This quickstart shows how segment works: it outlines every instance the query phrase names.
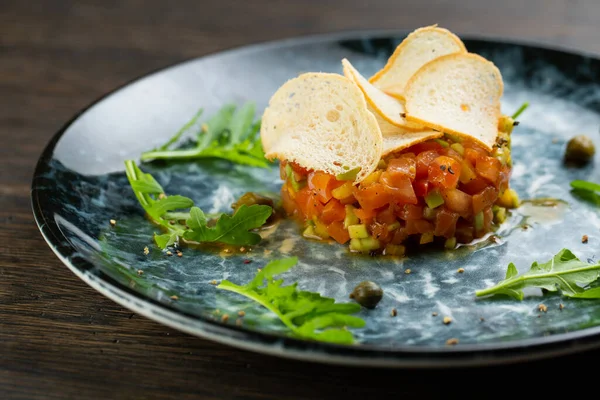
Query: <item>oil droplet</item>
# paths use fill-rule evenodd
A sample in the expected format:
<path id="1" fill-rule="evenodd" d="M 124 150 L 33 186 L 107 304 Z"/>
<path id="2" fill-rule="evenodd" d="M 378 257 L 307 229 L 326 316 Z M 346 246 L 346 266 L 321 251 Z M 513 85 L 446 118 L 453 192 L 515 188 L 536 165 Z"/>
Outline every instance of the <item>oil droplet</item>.
<path id="1" fill-rule="evenodd" d="M 539 198 L 537 199 L 533 199 L 523 200 L 517 211 L 520 214 L 525 217 L 523 222 L 530 224 L 550 224 L 562 221 L 564 215 L 569 206 L 568 202 L 561 199 L 545 198 Z"/>

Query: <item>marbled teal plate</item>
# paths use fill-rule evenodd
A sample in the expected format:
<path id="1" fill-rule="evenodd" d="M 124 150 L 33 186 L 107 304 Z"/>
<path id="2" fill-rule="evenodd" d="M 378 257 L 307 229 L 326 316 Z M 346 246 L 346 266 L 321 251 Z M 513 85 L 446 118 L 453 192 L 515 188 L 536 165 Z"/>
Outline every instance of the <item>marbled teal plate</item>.
<path id="1" fill-rule="evenodd" d="M 600 170 L 592 165 L 577 170 L 564 167 L 561 160 L 566 141 L 575 134 L 588 134 L 600 148 L 600 61 L 588 56 L 525 45 L 483 40 L 465 40 L 468 49 L 495 61 L 505 80 L 504 112 L 510 113 L 526 100 L 531 104 L 513 135 L 514 174 L 511 183 L 522 199 L 553 198 L 565 201 L 557 207 L 524 206 L 514 212 L 495 236 L 454 251 L 427 252 L 402 259 L 358 257 L 339 246 L 303 240 L 292 222 L 282 222 L 270 236 L 248 254 L 232 256 L 186 248 L 183 257 L 167 257 L 151 244 L 154 227 L 146 220 L 125 178 L 123 161 L 164 142 L 202 106 L 208 116 L 225 103 L 255 101 L 261 111 L 274 91 L 287 79 L 307 71 L 341 72 L 340 60 L 346 56 L 367 77 L 380 68 L 405 33 L 363 32 L 321 36 L 256 45 L 199 58 L 150 74 L 112 92 L 76 116 L 53 139 L 39 160 L 32 186 L 33 209 L 40 230 L 55 253 L 79 277 L 106 296 L 140 314 L 185 332 L 242 348 L 293 358 L 352 365 L 423 367 L 495 364 L 580 351 L 600 345 L 600 301 L 574 300 L 534 292 L 521 302 L 507 298 L 475 299 L 475 292 L 503 279 L 508 262 L 514 262 L 521 273 L 534 261 L 545 261 L 565 246 L 581 258 L 595 260 L 600 256 L 600 210 L 571 196 L 568 181 L 575 179 L 600 180 Z M 281 324 L 258 306 L 234 294 L 217 290 L 211 281 L 227 279 L 244 284 L 270 259 L 297 254 L 300 264 L 284 275 L 289 282 L 298 281 L 301 288 L 346 301 L 354 285 L 366 279 L 378 282 L 386 293 L 376 309 L 361 311 L 367 327 L 355 330 L 357 345 L 347 346 L 305 341 L 287 336 Z M 170 192 L 189 196 L 207 212 L 229 211 L 232 200 L 246 191 L 280 191 L 279 171 L 247 168 L 219 161 L 144 166 Z M 234 317 L 223 323 L 215 311 L 235 315 L 240 308 L 247 312 L 241 327 Z M 453 347 L 445 343 L 451 337 L 459 340 Z M 538 311 L 540 302 L 549 307 L 546 313 Z M 443 324 L 443 316 L 452 317 L 452 324 Z M 109 225 L 110 218 L 119 221 L 114 228 Z M 581 242 L 584 234 L 589 236 L 588 245 Z M 397 309 L 397 317 L 390 316 L 392 307 Z"/>

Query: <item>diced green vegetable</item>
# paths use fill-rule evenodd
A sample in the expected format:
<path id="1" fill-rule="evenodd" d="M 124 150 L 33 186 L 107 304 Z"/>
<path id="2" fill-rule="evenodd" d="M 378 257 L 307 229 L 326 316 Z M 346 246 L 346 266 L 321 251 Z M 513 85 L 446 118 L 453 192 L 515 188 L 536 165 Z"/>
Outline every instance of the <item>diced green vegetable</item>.
<path id="1" fill-rule="evenodd" d="M 399 228 L 400 227 L 400 223 L 396 222 L 393 223 L 388 225 L 387 228 L 390 232 Z"/>
<path id="2" fill-rule="evenodd" d="M 462 156 L 464 153 L 464 147 L 459 143 L 452 143 L 454 144 L 450 145 L 451 148 Z"/>
<path id="3" fill-rule="evenodd" d="M 366 238 L 361 238 L 360 240 L 363 251 L 369 251 L 376 250 L 380 248 L 380 241 L 372 237 L 368 237 Z"/>
<path id="4" fill-rule="evenodd" d="M 351 181 L 355 180 L 358 174 L 361 170 L 361 167 L 357 167 L 355 168 L 347 171 L 336 175 L 336 179 L 340 181 Z"/>
<path id="5" fill-rule="evenodd" d="M 447 249 L 453 249 L 456 247 L 457 241 L 456 237 L 446 239 L 444 246 Z"/>
<path id="6" fill-rule="evenodd" d="M 434 238 L 434 236 L 433 232 L 422 233 L 421 235 L 419 243 L 421 244 L 425 244 L 433 242 Z"/>
<path id="7" fill-rule="evenodd" d="M 288 180 L 292 186 L 292 188 L 296 193 L 300 190 L 306 185 L 305 181 L 300 182 L 296 181 L 293 169 L 290 164 L 286 164 L 285 169 L 286 175 L 288 178 Z"/>
<path id="8" fill-rule="evenodd" d="M 475 229 L 476 231 L 480 231 L 483 229 L 484 221 L 484 216 L 482 211 L 481 211 L 475 215 L 474 220 Z"/>
<path id="9" fill-rule="evenodd" d="M 462 138 L 458 135 L 446 133 L 443 135 L 454 143 L 460 143 L 462 142 Z"/>
<path id="10" fill-rule="evenodd" d="M 507 215 L 506 210 L 506 208 L 497 206 L 493 206 L 498 208 L 494 211 L 494 221 L 499 224 L 503 223 L 506 219 Z"/>
<path id="11" fill-rule="evenodd" d="M 441 146 L 446 148 L 449 147 L 449 143 L 447 141 L 440 139 L 434 139 L 435 141 L 436 142 L 441 145 Z"/>
<path id="12" fill-rule="evenodd" d="M 320 221 L 320 220 L 317 219 L 313 222 L 315 222 L 314 233 L 323 239 L 328 239 L 329 237 L 325 224 Z"/>
<path id="13" fill-rule="evenodd" d="M 334 198 L 339 200 L 344 199 L 350 197 L 353 193 L 353 186 L 352 182 L 347 182 L 342 185 L 332 190 L 331 193 Z"/>
<path id="14" fill-rule="evenodd" d="M 428 207 L 430 206 L 425 206 L 423 210 L 423 218 L 427 220 L 431 220 L 435 219 L 437 212 L 435 209 Z"/>
<path id="15" fill-rule="evenodd" d="M 401 245 L 387 244 L 384 250 L 384 254 L 387 255 L 400 256 L 404 256 L 406 251 L 406 247 L 403 245 Z"/>
<path id="16" fill-rule="evenodd" d="M 348 229 L 349 226 L 359 224 L 359 218 L 355 215 L 354 210 L 355 208 L 351 205 L 346 205 L 345 208 L 346 215 L 344 221 L 344 228 Z"/>
<path id="17" fill-rule="evenodd" d="M 442 196 L 438 191 L 434 190 L 427 194 L 424 199 L 426 203 L 429 208 L 434 209 L 444 204 L 444 200 Z"/>
<path id="18" fill-rule="evenodd" d="M 367 228 L 365 224 L 359 224 L 355 225 L 351 225 L 347 227 L 350 238 L 355 239 L 357 239 L 366 238 L 370 236 L 367 230 Z"/>

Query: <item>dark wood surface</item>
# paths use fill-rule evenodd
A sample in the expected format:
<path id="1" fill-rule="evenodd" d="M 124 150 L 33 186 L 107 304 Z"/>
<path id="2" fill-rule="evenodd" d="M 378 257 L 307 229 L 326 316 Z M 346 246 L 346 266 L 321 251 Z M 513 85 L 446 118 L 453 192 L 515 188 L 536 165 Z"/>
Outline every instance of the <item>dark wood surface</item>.
<path id="1" fill-rule="evenodd" d="M 400 396 L 407 398 L 435 398 L 460 393 L 485 393 L 485 389 L 475 390 L 475 383 L 489 384 L 488 390 L 510 389 L 509 381 L 516 380 L 539 394 L 554 378 L 563 374 L 600 357 L 600 351 L 509 366 L 451 370 L 372 370 L 329 366 L 279 359 L 228 347 L 183 334 L 131 313 L 91 289 L 61 264 L 42 239 L 30 212 L 29 190 L 34 164 L 46 143 L 68 118 L 104 93 L 144 73 L 187 59 L 223 49 L 255 42 L 307 34 L 354 29 L 398 28 L 407 29 L 437 23 L 460 34 L 482 34 L 555 45 L 600 55 L 600 3 L 596 0 L 393 0 L 381 1 L 315 0 L 290 2 L 270 0 L 166 1 L 118 0 L 96 1 L 33 1 L 1 0 L 0 13 L 0 399 L 188 399 L 321 399 L 338 397 L 364 399 Z"/>

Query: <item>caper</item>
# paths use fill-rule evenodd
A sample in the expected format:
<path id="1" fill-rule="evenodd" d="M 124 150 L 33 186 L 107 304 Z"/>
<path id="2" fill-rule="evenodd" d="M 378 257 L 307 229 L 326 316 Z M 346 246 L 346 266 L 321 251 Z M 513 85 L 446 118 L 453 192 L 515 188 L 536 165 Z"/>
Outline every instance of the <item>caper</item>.
<path id="1" fill-rule="evenodd" d="M 584 135 L 577 135 L 570 139 L 567 145 L 564 158 L 567 163 L 578 165 L 584 165 L 590 162 L 593 157 L 595 153 L 595 148 L 593 143 L 591 139 Z"/>
<path id="2" fill-rule="evenodd" d="M 375 283 L 371 281 L 363 281 L 358 284 L 351 293 L 349 297 L 354 300 L 361 305 L 367 308 L 372 309 L 377 305 L 382 298 L 383 294 L 383 291 L 380 286 Z"/>

